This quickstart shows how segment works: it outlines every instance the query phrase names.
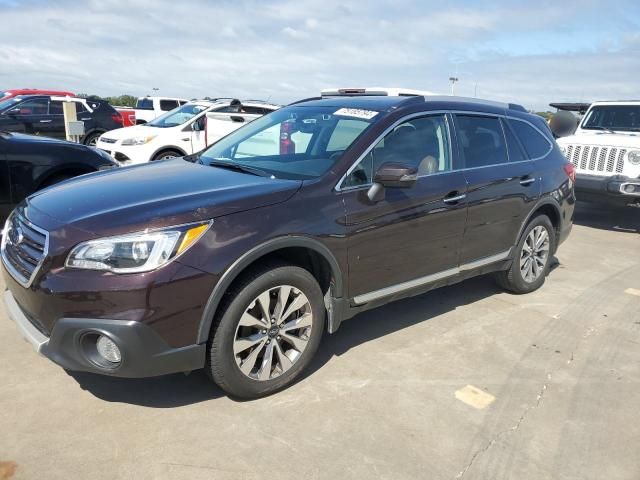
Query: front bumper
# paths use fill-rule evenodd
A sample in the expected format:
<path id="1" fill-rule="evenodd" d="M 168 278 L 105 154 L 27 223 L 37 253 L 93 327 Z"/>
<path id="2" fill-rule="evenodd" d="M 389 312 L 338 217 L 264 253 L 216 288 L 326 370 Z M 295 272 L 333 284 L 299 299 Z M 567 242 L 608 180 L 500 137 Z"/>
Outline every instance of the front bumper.
<path id="1" fill-rule="evenodd" d="M 151 148 L 147 145 L 121 146 L 119 140 L 114 143 L 109 143 L 99 140 L 95 147 L 104 151 L 117 161 L 125 166 L 145 163 L 149 162 L 152 155 L 155 150 L 154 146 Z"/>
<path id="2" fill-rule="evenodd" d="M 137 321 L 98 319 L 63 318 L 57 321 L 49 337 L 38 329 L 25 313 L 8 289 L 2 296 L 9 316 L 16 324 L 22 335 L 36 351 L 67 370 L 84 371 L 122 377 L 147 377 L 179 372 L 187 372 L 201 368 L 205 365 L 206 346 L 197 344 L 180 347 L 171 347 L 149 326 Z M 95 353 L 92 349 L 92 341 L 99 335 L 106 335 L 117 344 L 121 351 L 122 359 L 121 363 L 115 367 L 106 368 L 95 360 Z"/>
<path id="3" fill-rule="evenodd" d="M 577 199 L 590 202 L 603 203 L 607 203 L 621 206 L 632 205 L 640 205 L 640 178 L 630 178 L 622 175 L 610 176 L 603 176 L 583 174 L 577 174 L 575 186 Z M 633 193 L 626 192 L 627 185 L 632 185 L 636 188 Z"/>

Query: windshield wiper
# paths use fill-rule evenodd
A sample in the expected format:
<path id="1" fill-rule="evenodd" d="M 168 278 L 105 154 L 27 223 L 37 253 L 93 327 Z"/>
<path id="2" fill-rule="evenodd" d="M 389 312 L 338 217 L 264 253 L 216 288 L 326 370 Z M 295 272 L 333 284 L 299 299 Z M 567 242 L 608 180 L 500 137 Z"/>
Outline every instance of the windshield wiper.
<path id="1" fill-rule="evenodd" d="M 232 161 L 227 161 L 231 159 L 221 158 L 217 158 L 208 162 L 207 165 L 222 168 L 239 171 L 246 173 L 252 174 L 258 176 L 268 177 L 272 176 L 263 170 L 253 167 L 242 164 L 239 164 Z"/>
<path id="2" fill-rule="evenodd" d="M 591 126 L 586 128 L 601 130 L 606 132 L 607 133 L 615 134 L 616 132 L 606 127 L 602 126 Z"/>

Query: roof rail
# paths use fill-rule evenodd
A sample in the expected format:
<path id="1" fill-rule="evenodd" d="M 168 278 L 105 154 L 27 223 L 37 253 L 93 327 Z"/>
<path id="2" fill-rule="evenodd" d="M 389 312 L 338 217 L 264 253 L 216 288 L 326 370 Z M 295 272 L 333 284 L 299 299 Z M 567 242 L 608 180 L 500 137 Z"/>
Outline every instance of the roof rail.
<path id="1" fill-rule="evenodd" d="M 441 101 L 450 102 L 473 103 L 492 106 L 499 108 L 514 110 L 524 112 L 528 112 L 523 106 L 513 103 L 508 103 L 491 100 L 481 99 L 473 97 L 466 97 L 445 95 L 443 96 L 425 96 L 425 101 Z"/>
<path id="2" fill-rule="evenodd" d="M 321 97 L 315 96 L 317 97 L 311 97 L 303 99 L 302 99 L 292 102 L 289 104 L 287 105 L 293 105 L 306 102 L 309 101 L 318 100 L 322 100 L 328 98 L 326 97 Z"/>

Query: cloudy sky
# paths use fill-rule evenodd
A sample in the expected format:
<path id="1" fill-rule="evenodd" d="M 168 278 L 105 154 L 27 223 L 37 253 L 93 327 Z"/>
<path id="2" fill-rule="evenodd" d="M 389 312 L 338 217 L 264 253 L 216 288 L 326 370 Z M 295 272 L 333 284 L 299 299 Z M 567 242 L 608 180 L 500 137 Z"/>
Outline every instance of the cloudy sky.
<path id="1" fill-rule="evenodd" d="M 102 95 L 146 95 L 158 88 L 161 95 L 186 97 L 221 96 L 270 99 L 282 103 L 317 94 L 321 88 L 340 86 L 399 86 L 449 93 L 448 77 L 459 76 L 455 94 L 518 102 L 530 108 L 545 109 L 549 101 L 587 101 L 601 99 L 640 98 L 640 1 L 543 0 L 516 1 L 338 0 L 178 0 L 0 0 L 0 89 L 21 87 L 58 88 Z"/>

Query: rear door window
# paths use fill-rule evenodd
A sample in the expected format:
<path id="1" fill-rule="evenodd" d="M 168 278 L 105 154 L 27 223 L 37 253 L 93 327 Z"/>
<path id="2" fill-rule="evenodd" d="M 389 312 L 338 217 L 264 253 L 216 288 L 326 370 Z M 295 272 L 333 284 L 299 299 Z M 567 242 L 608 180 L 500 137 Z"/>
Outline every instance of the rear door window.
<path id="1" fill-rule="evenodd" d="M 51 101 L 49 107 L 49 114 L 52 115 L 63 115 L 63 107 L 62 102 L 58 101 Z"/>
<path id="2" fill-rule="evenodd" d="M 459 145 L 464 157 L 465 163 L 465 168 L 473 168 L 503 164 L 508 162 L 508 157 L 505 139 L 501 124 L 499 119 L 495 117 L 491 117 L 471 115 L 456 115 L 456 129 Z"/>
<path id="3" fill-rule="evenodd" d="M 529 157 L 533 159 L 543 157 L 551 151 L 552 145 L 550 141 L 537 130 L 528 123 L 523 121 L 509 119 L 508 122 L 523 145 Z"/>

